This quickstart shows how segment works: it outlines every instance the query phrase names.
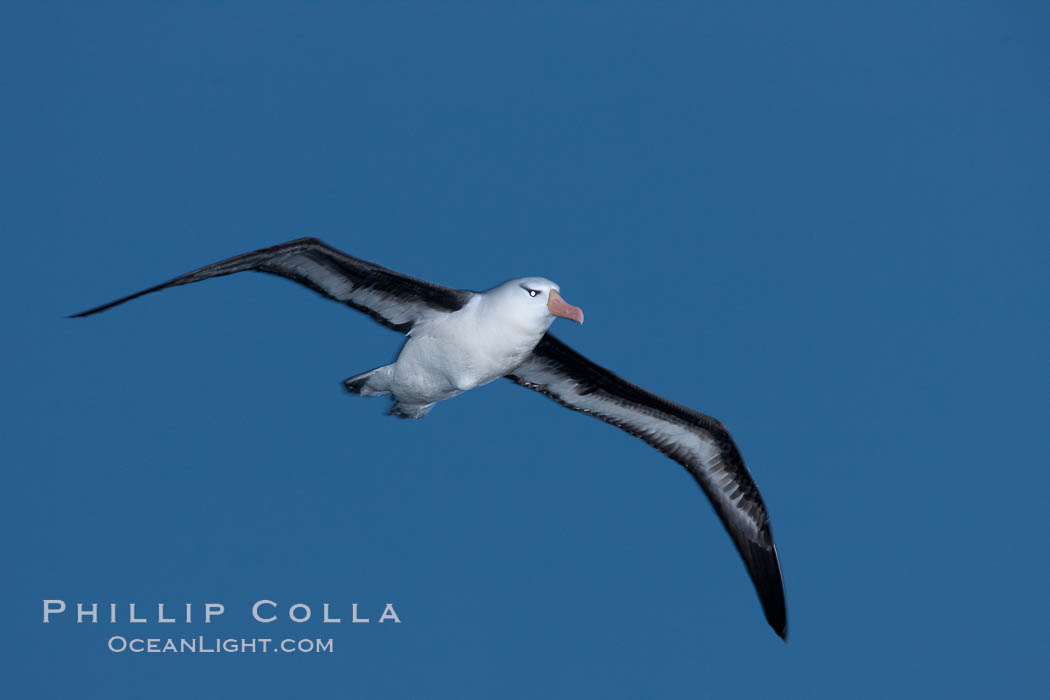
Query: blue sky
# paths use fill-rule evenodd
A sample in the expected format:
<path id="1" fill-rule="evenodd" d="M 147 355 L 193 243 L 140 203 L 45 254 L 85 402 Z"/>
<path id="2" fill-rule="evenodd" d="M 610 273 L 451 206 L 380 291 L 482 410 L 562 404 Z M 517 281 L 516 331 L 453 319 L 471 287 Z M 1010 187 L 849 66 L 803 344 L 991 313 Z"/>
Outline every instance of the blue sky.
<path id="1" fill-rule="evenodd" d="M 1048 649 L 1047 473 L 1050 97 L 1045 8 L 1036 3 L 727 4 L 555 3 L 294 3 L 75 4 L 7 3 L 0 26 L 2 228 L 6 242 L 3 407 L 6 683 L 21 697 L 349 696 L 354 697 L 894 697 L 1045 697 Z M 513 276 L 546 275 L 588 316 L 586 326 L 556 325 L 564 341 L 627 378 L 727 423 L 767 501 L 784 568 L 791 630 L 786 646 L 767 627 L 744 569 L 707 502 L 685 471 L 639 441 L 502 381 L 442 404 L 418 423 L 387 418 L 383 401 L 346 396 L 339 380 L 391 360 L 398 336 L 285 280 L 245 274 L 170 291 L 83 321 L 62 317 L 226 256 L 304 235 L 315 235 L 353 255 L 450 286 L 482 290 Z M 333 637 L 334 654 L 130 655 L 105 650 L 111 635 Z M 228 612 L 213 625 L 41 624 L 42 599 L 110 603 L 225 603 Z M 318 606 L 331 601 L 344 624 L 252 623 L 247 610 L 260 598 Z M 346 624 L 353 601 L 377 617 L 385 602 L 395 603 L 402 624 Z"/>

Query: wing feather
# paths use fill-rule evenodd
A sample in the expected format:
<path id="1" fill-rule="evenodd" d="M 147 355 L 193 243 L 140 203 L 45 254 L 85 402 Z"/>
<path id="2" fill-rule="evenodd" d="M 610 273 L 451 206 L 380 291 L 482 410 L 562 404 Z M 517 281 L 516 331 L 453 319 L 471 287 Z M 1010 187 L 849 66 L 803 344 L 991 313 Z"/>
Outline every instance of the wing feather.
<path id="1" fill-rule="evenodd" d="M 150 293 L 211 278 L 247 271 L 263 272 L 291 279 L 330 299 L 338 301 L 366 314 L 387 327 L 402 332 L 408 332 L 417 324 L 439 314 L 458 310 L 469 300 L 473 292 L 448 288 L 404 275 L 343 253 L 314 238 L 303 238 L 228 258 L 133 294 L 73 315 L 77 317 L 89 316 Z"/>
<path id="2" fill-rule="evenodd" d="M 629 382 L 582 356 L 548 333 L 544 337 L 527 360 L 507 377 L 520 385 L 538 391 L 570 409 L 594 416 L 641 439 L 684 466 L 699 484 L 718 514 L 745 563 L 769 623 L 780 637 L 787 638 L 786 608 L 781 571 L 767 511 L 760 494 L 731 436 L 720 421 L 667 400 Z"/>

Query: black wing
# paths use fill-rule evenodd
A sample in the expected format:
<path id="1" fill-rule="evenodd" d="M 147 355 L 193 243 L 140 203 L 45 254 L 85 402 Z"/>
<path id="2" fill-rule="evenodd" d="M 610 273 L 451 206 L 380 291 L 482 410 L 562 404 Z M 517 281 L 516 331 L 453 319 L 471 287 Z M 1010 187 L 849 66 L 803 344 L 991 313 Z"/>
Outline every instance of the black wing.
<path id="1" fill-rule="evenodd" d="M 439 314 L 458 310 L 469 300 L 473 292 L 448 288 L 403 275 L 366 261 L 349 256 L 314 238 L 304 238 L 228 258 L 123 298 L 73 315 L 81 317 L 97 313 L 144 295 L 172 287 L 244 271 L 264 272 L 291 279 L 327 297 L 363 312 L 387 327 L 402 332 L 407 332 L 420 322 Z"/>
<path id="2" fill-rule="evenodd" d="M 537 346 L 530 357 L 507 378 L 521 385 L 540 392 L 571 409 L 594 416 L 643 440 L 684 466 L 701 486 L 722 521 L 743 559 L 757 591 L 768 622 L 781 637 L 786 639 L 787 624 L 784 591 L 778 556 L 771 532 L 767 510 L 736 446 L 725 427 L 718 420 L 669 401 L 637 386 L 588 360 L 548 333 Z"/>

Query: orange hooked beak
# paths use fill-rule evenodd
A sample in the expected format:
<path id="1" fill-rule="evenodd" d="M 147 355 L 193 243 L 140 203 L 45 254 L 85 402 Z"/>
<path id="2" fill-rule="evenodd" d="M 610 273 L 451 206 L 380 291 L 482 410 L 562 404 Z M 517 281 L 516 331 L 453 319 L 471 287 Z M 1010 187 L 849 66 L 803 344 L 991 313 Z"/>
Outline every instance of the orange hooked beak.
<path id="1" fill-rule="evenodd" d="M 569 319 L 581 324 L 584 322 L 584 316 L 583 311 L 578 307 L 568 304 L 557 291 L 552 289 L 549 293 L 549 297 L 547 306 L 552 315 Z"/>

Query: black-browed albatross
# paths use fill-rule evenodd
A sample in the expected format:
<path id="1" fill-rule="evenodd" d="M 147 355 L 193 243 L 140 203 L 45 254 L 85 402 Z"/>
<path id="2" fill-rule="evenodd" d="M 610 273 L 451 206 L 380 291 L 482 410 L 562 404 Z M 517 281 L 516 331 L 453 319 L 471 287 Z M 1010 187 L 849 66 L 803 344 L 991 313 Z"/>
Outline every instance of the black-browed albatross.
<path id="1" fill-rule="evenodd" d="M 642 389 L 578 354 L 547 331 L 556 316 L 583 323 L 583 311 L 562 299 L 559 285 L 540 277 L 516 278 L 484 292 L 453 289 L 409 277 L 345 254 L 313 238 L 304 238 L 226 259 L 136 293 L 74 315 L 80 317 L 94 314 L 151 292 L 244 271 L 264 272 L 291 279 L 329 298 L 366 313 L 381 324 L 408 336 L 395 362 L 349 378 L 343 383 L 349 392 L 369 396 L 390 396 L 394 402 L 390 413 L 405 418 L 422 418 L 436 403 L 502 377 L 546 395 L 566 407 L 598 418 L 638 437 L 684 466 L 702 487 L 745 562 L 768 621 L 777 634 L 786 639 L 786 608 L 779 561 L 763 500 L 732 438 L 721 422 Z"/>

